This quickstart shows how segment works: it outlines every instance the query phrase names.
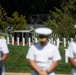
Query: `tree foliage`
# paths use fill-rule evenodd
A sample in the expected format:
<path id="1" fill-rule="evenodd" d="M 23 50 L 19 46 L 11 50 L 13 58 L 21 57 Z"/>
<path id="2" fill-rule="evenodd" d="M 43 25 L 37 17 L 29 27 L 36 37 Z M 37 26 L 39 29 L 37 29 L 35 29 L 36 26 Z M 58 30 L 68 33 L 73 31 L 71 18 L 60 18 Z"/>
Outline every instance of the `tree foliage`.
<path id="1" fill-rule="evenodd" d="M 3 30 L 4 32 L 7 22 L 6 21 L 7 17 L 7 13 L 5 11 L 1 6 L 0 4 L 0 30 Z"/>
<path id="2" fill-rule="evenodd" d="M 48 22 L 44 22 L 45 26 L 46 26 L 52 29 L 54 33 L 55 33 L 61 36 L 62 37 L 74 37 L 75 33 L 75 30 L 74 25 L 76 24 L 75 17 L 74 18 L 75 13 L 74 12 L 76 11 L 75 7 L 75 3 L 76 1 L 75 0 L 71 1 L 73 0 L 68 0 L 64 1 L 66 0 L 61 0 L 61 9 L 59 9 L 55 7 L 55 11 L 50 11 L 50 16 L 48 20 L 46 21 Z"/>
<path id="3" fill-rule="evenodd" d="M 12 26 L 14 30 L 25 30 L 25 27 L 27 26 L 25 26 L 27 22 L 25 18 L 25 16 L 21 15 L 20 16 L 18 12 L 14 12 L 12 15 L 12 17 L 8 17 L 7 20 L 8 23 Z"/>
<path id="4" fill-rule="evenodd" d="M 13 27 L 13 30 L 25 30 L 27 21 L 26 21 L 25 17 L 26 18 L 25 16 L 21 15 L 17 12 L 14 12 L 11 17 L 7 16 L 7 14 L 4 9 L 3 9 L 1 5 L 0 6 L 0 28 L 3 32 L 4 31 L 6 30 L 7 32 L 8 28 L 9 26 L 10 28 Z"/>

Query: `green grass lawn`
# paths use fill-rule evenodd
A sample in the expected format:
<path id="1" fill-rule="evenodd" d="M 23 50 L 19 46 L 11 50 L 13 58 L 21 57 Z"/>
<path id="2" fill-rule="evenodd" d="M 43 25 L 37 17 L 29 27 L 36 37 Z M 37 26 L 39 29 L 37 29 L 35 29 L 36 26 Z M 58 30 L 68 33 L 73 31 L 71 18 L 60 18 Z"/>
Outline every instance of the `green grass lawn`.
<path id="1" fill-rule="evenodd" d="M 31 68 L 28 63 L 28 60 L 26 60 L 26 54 L 28 50 L 28 46 L 27 45 L 25 46 L 19 45 L 21 46 L 13 45 L 8 45 L 9 50 L 10 52 L 8 58 L 5 62 L 6 70 L 6 72 L 31 72 Z M 62 56 L 62 60 L 60 60 L 58 65 L 55 70 L 56 73 L 70 73 L 71 67 L 72 66 L 68 63 L 65 63 L 64 60 L 64 48 L 61 44 L 59 48 L 60 52 L 61 56 Z"/>

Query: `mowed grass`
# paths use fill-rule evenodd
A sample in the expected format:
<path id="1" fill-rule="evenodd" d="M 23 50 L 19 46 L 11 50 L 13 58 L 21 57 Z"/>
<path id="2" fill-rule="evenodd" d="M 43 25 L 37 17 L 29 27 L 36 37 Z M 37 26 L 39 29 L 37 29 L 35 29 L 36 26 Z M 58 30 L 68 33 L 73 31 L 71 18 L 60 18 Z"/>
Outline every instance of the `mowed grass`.
<path id="1" fill-rule="evenodd" d="M 26 55 L 29 47 L 28 46 L 28 45 L 23 46 L 21 45 L 19 46 L 15 45 L 10 45 L 12 44 L 8 45 L 9 50 L 10 52 L 8 57 L 6 61 L 5 60 L 6 72 L 25 72 L 23 73 L 27 72 L 25 73 L 31 72 L 32 69 L 31 68 L 29 64 L 27 58 L 26 60 Z M 58 73 L 70 73 L 71 67 L 72 66 L 68 63 L 65 63 L 64 60 L 64 50 L 65 48 L 61 45 L 60 44 L 59 50 L 62 57 L 62 58 L 59 62 L 58 66 L 55 68 L 55 72 Z"/>
<path id="2" fill-rule="evenodd" d="M 13 45 L 8 45 L 9 50 L 10 52 L 8 58 L 5 63 L 7 73 L 8 72 L 29 72 L 30 71 L 30 67 L 27 60 L 26 59 L 26 55 L 28 48 L 27 44 L 26 46 L 23 46 L 19 45 L 21 46 Z"/>

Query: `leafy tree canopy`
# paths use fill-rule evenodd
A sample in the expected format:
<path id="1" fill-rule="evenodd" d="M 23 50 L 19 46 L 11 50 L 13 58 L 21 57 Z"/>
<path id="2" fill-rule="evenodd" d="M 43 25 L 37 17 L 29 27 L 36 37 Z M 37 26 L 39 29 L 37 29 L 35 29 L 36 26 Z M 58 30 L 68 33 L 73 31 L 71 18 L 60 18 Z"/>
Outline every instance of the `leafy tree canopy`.
<path id="1" fill-rule="evenodd" d="M 11 17 L 8 17 L 6 12 L 5 11 L 1 6 L 0 4 L 0 10 L 1 8 L 0 13 L 0 30 L 4 31 L 2 32 L 10 33 L 14 30 L 25 30 L 26 28 L 26 24 L 27 22 L 25 18 L 27 18 L 25 16 L 21 15 L 17 12 L 14 12 Z"/>
<path id="2" fill-rule="evenodd" d="M 3 30 L 4 32 L 7 22 L 6 21 L 7 17 L 7 13 L 5 11 L 1 6 L 0 4 L 0 30 Z"/>
<path id="3" fill-rule="evenodd" d="M 25 27 L 27 26 L 25 26 L 27 22 L 25 18 L 25 16 L 21 15 L 20 16 L 18 12 L 14 12 L 12 15 L 12 17 L 8 17 L 7 20 L 8 23 L 12 26 L 14 30 L 25 30 Z"/>
<path id="4" fill-rule="evenodd" d="M 47 21 L 48 22 L 44 22 L 45 26 L 46 26 L 52 29 L 54 34 L 55 32 L 56 34 L 61 36 L 62 37 L 74 37 L 75 33 L 75 30 L 74 25 L 76 24 L 75 17 L 74 18 L 75 12 L 74 14 L 75 10 L 76 12 L 75 5 L 76 0 L 71 1 L 73 0 L 68 0 L 64 1 L 66 0 L 61 0 L 61 9 L 59 9 L 55 7 L 55 11 L 50 11 L 50 16 Z M 73 14 L 72 15 L 72 13 L 73 13 Z"/>

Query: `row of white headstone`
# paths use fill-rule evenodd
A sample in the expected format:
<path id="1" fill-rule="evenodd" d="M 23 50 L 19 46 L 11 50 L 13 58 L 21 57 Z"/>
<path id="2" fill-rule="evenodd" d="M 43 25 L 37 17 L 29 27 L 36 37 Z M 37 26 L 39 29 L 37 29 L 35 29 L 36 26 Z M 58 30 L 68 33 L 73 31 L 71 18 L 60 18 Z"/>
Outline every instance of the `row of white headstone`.
<path id="1" fill-rule="evenodd" d="M 60 41 L 58 37 L 55 41 L 52 37 L 50 40 L 49 38 L 49 42 L 50 42 L 56 45 L 57 47 L 58 49 L 59 47 Z M 8 45 L 9 44 L 15 45 L 14 44 L 14 37 L 12 37 L 11 42 L 10 44 L 10 40 L 8 36 L 6 40 Z M 68 63 L 67 50 L 68 49 L 63 50 L 65 51 L 64 57 L 65 59 L 65 63 Z M 67 43 L 66 38 L 63 38 L 63 39 L 62 43 L 65 48 L 68 43 L 69 45 L 69 40 Z M 32 39 L 28 38 L 28 46 L 30 47 L 32 43 L 31 44 L 31 40 Z M 25 38 L 22 38 L 22 45 L 25 46 Z M 19 37 L 17 37 L 17 41 L 16 43 L 19 47 Z M 35 38 L 33 42 L 36 43 L 38 42 L 37 38 Z M 73 41 L 73 38 L 71 38 L 71 41 Z"/>
<path id="2" fill-rule="evenodd" d="M 58 47 L 59 47 L 60 40 L 58 39 L 60 38 L 55 39 L 55 41 L 52 37 L 50 40 L 49 38 L 49 42 L 50 42 L 54 44 Z M 14 37 L 12 37 L 11 42 L 10 44 L 10 40 L 8 36 L 6 40 L 8 45 L 9 44 L 15 45 L 14 44 Z M 66 41 L 66 38 L 63 38 L 62 42 L 63 46 L 64 47 L 68 46 L 66 45 L 69 44 L 69 41 Z M 22 38 L 22 45 L 25 46 L 25 38 Z M 28 38 L 28 43 L 29 47 L 31 44 L 31 40 L 32 39 Z M 17 37 L 17 39 L 16 44 L 19 45 L 19 37 Z M 38 41 L 36 37 L 33 41 L 35 43 L 39 42 Z M 73 38 L 71 38 L 71 41 L 73 41 Z"/>

